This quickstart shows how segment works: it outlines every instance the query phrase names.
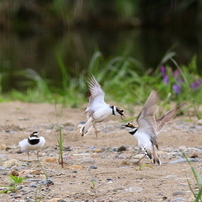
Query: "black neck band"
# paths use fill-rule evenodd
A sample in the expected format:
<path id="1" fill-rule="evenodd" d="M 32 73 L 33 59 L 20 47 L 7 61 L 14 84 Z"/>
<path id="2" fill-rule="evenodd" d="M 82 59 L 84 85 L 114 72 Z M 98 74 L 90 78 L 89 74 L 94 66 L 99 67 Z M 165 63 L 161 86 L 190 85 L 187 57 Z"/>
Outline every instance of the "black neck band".
<path id="1" fill-rule="evenodd" d="M 112 114 L 115 115 L 114 106 L 110 106 L 112 109 Z"/>
<path id="2" fill-rule="evenodd" d="M 135 130 L 128 132 L 132 135 L 135 134 L 137 132 L 138 128 L 133 129 Z"/>

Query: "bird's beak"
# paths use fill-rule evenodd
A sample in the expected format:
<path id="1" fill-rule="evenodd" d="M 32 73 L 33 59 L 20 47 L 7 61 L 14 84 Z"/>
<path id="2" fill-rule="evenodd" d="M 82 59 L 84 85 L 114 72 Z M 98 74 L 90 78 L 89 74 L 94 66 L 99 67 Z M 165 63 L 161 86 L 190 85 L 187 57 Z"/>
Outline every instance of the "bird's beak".
<path id="1" fill-rule="evenodd" d="M 128 125 L 122 125 L 121 128 L 124 129 L 126 129 L 124 128 Z"/>

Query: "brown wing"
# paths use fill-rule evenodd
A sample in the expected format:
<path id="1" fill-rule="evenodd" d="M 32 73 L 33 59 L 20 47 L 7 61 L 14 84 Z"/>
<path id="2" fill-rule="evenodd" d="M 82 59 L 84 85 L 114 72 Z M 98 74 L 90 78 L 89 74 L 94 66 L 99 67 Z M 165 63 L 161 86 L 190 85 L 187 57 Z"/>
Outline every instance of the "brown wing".
<path id="1" fill-rule="evenodd" d="M 149 96 L 142 110 L 137 118 L 137 121 L 139 125 L 139 131 L 145 133 L 149 135 L 150 137 L 151 142 L 158 148 L 157 138 L 156 133 L 156 122 L 154 114 L 156 107 L 157 102 L 158 100 L 158 96 L 156 92 L 157 91 L 152 91 Z"/>
<path id="2" fill-rule="evenodd" d="M 180 105 L 178 105 L 176 106 L 165 114 L 156 120 L 157 126 L 157 130 L 156 128 L 157 133 L 160 133 L 161 130 L 167 122 L 168 122 L 172 119 L 174 118 L 178 111 L 180 107 Z"/>
<path id="3" fill-rule="evenodd" d="M 156 109 L 156 105 L 158 100 L 158 96 L 156 92 L 157 91 L 152 91 L 149 96 L 142 110 L 138 116 L 137 119 L 137 123 L 138 123 L 140 127 L 145 127 L 145 125 L 150 124 L 148 125 L 153 124 L 154 126 L 156 125 L 155 116 L 154 118 L 154 113 Z"/>

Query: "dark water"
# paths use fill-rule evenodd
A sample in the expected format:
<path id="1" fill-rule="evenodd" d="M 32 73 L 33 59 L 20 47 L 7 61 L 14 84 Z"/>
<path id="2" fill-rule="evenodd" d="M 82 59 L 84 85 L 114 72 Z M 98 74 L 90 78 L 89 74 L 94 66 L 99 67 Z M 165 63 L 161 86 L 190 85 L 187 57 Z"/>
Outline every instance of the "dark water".
<path id="1" fill-rule="evenodd" d="M 202 34 L 200 30 L 190 31 L 176 29 L 174 32 L 169 30 L 159 29 L 148 29 L 108 30 L 87 30 L 83 29 L 81 30 L 67 31 L 55 34 L 52 32 L 45 31 L 37 34 L 29 34 L 5 33 L 7 32 L 0 33 L 1 38 L 0 43 L 0 70 L 2 91 L 7 92 L 12 89 L 16 89 L 21 90 L 25 88 L 28 83 L 21 74 L 20 70 L 24 70 L 28 68 L 32 69 L 39 73 L 39 74 L 56 83 L 61 80 L 61 74 L 56 55 L 60 54 L 69 75 L 73 77 L 78 77 L 81 71 L 88 67 L 90 59 L 96 50 L 99 50 L 103 55 L 103 59 L 124 55 L 133 57 L 143 64 L 143 72 L 150 68 L 156 68 L 165 54 L 169 49 L 176 52 L 176 56 L 175 59 L 179 65 L 188 64 L 195 54 L 197 56 L 197 60 L 200 73 L 202 72 L 200 67 L 202 64 Z"/>

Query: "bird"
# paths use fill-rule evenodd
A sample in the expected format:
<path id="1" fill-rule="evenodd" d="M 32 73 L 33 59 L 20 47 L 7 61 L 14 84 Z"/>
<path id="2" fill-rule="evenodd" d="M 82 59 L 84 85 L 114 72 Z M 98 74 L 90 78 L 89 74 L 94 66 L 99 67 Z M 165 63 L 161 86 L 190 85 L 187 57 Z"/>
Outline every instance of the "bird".
<path id="1" fill-rule="evenodd" d="M 158 98 L 157 92 L 153 90 L 150 94 L 146 102 L 138 116 L 136 120 L 139 126 L 140 127 L 135 127 L 132 123 L 128 123 L 124 126 L 129 132 L 132 135 L 138 140 L 139 153 L 141 149 L 144 151 L 146 156 L 152 160 L 152 163 L 161 165 L 161 162 L 156 152 L 156 149 L 159 149 L 157 138 L 157 136 L 166 123 L 175 117 L 181 105 L 177 105 L 169 111 L 160 117 L 160 118 L 156 119 L 154 114 L 156 109 Z M 142 158 L 138 161 L 139 162 Z"/>
<path id="2" fill-rule="evenodd" d="M 43 148 L 45 144 L 45 142 L 46 142 L 44 137 L 41 136 L 40 138 L 38 135 L 38 131 L 37 133 L 36 131 L 32 133 L 27 139 L 23 139 L 23 140 L 19 142 L 19 146 L 21 147 L 21 150 L 23 150 L 27 151 L 28 155 L 28 160 L 29 158 L 29 153 L 30 151 L 39 150 Z M 38 153 L 37 154 L 38 156 Z"/>
<path id="3" fill-rule="evenodd" d="M 85 111 L 85 112 L 87 115 L 87 122 L 81 127 L 80 132 L 82 136 L 85 136 L 92 128 L 92 126 L 95 130 L 96 136 L 96 138 L 99 131 L 96 128 L 95 124 L 103 121 L 108 117 L 111 115 L 118 116 L 116 115 L 120 115 L 122 117 L 120 118 L 125 117 L 124 114 L 124 110 L 117 107 L 113 105 L 108 105 L 110 104 L 105 103 L 104 99 L 105 95 L 105 93 L 99 83 L 98 83 L 93 75 L 90 75 L 89 78 L 88 84 L 90 92 L 90 95 L 88 105 Z"/>

